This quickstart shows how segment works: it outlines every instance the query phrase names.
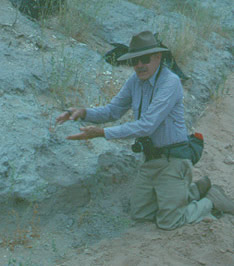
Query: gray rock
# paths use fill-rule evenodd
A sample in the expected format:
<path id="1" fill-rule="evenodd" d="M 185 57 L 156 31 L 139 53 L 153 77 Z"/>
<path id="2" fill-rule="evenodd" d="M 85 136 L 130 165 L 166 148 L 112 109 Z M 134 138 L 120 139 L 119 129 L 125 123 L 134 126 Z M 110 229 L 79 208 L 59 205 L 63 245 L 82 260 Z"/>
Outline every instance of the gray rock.
<path id="1" fill-rule="evenodd" d="M 226 164 L 230 165 L 234 164 L 234 159 L 229 155 L 225 157 L 224 162 Z"/>
<path id="2" fill-rule="evenodd" d="M 73 9 L 77 9 L 81 12 L 85 14 L 87 18 L 95 19 L 95 30 L 96 34 L 102 37 L 106 41 L 110 43 L 119 42 L 123 43 L 128 45 L 132 35 L 141 31 L 150 29 L 154 31 L 157 31 L 158 22 L 155 17 L 155 13 L 153 11 L 123 0 L 119 0 L 115 1 L 107 0 L 99 1 L 92 0 L 88 1 L 83 1 L 77 6 L 74 1 L 68 1 L 68 6 Z"/>
<path id="3" fill-rule="evenodd" d="M 57 189 L 56 186 L 50 185 L 49 187 L 48 185 L 47 191 L 49 194 L 53 194 L 56 193 Z"/>
<path id="4" fill-rule="evenodd" d="M 132 155 L 127 154 L 123 151 L 122 151 L 118 154 L 112 153 L 114 152 L 109 151 L 100 155 L 98 159 L 98 175 L 100 179 L 100 183 L 101 182 L 105 184 L 119 184 L 128 181 L 130 177 L 134 176 L 134 173 L 135 175 L 138 164 L 136 158 Z"/>
<path id="5" fill-rule="evenodd" d="M 59 210 L 64 210 L 68 213 L 75 210 L 79 206 L 86 205 L 99 186 L 103 186 L 126 183 L 130 177 L 134 175 L 138 162 L 134 156 L 128 151 L 130 143 L 107 142 L 103 139 L 97 139 L 88 141 L 70 142 L 65 139 L 66 136 L 79 132 L 80 122 L 69 122 L 60 126 L 54 127 L 55 118 L 65 108 L 71 105 L 86 106 L 93 106 L 106 103 L 108 97 L 100 88 L 107 82 L 112 81 L 117 73 L 120 85 L 133 70 L 126 67 L 115 68 L 105 63 L 101 55 L 86 45 L 51 29 L 41 28 L 39 24 L 32 21 L 23 16 L 6 0 L 2 0 L 0 12 L 0 115 L 0 201 L 4 202 L 10 199 L 42 202 L 41 212 L 46 215 Z M 181 15 L 174 12 L 169 12 L 161 14 L 123 0 L 114 1 L 104 0 L 99 2 L 92 0 L 81 2 L 77 8 L 70 0 L 68 5 L 77 9 L 94 23 L 95 34 L 104 42 L 121 42 L 128 45 L 132 34 L 146 29 L 155 32 L 160 31 L 163 25 L 173 25 L 175 29 L 181 28 Z M 231 45 L 230 40 L 213 32 L 207 40 L 201 40 L 202 46 L 198 51 L 193 51 L 190 61 L 183 70 L 192 78 L 185 83 L 185 95 L 186 119 L 188 125 L 191 129 L 213 93 L 217 91 L 218 87 L 231 68 L 232 64 Z M 127 198 L 123 205 L 128 210 Z"/>

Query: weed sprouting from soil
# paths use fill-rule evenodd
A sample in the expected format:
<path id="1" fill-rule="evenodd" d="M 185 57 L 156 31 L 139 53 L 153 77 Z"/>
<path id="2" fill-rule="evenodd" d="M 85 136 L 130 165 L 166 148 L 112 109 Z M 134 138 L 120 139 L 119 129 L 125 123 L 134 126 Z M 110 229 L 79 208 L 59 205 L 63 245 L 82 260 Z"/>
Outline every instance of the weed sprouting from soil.
<path id="1" fill-rule="evenodd" d="M 22 218 L 19 214 L 15 209 L 11 209 L 8 213 L 9 217 L 9 225 L 12 224 L 14 229 L 5 230 L 5 232 L 0 235 L 1 241 L 1 246 L 9 248 L 12 251 L 14 251 L 15 247 L 21 245 L 27 248 L 33 248 L 30 244 L 31 240 L 35 238 L 40 238 L 40 232 L 38 224 L 40 220 L 38 216 L 38 206 L 39 205 L 35 204 L 31 207 L 29 207 L 32 212 L 31 218 L 28 221 L 22 222 Z"/>

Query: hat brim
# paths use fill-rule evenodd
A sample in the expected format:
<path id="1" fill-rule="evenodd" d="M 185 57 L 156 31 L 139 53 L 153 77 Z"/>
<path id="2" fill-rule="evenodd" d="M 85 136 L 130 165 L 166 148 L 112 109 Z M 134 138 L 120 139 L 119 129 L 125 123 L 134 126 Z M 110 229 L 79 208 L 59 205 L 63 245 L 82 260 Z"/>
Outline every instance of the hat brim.
<path id="1" fill-rule="evenodd" d="M 129 52 L 123 55 L 118 58 L 117 57 L 117 61 L 127 60 L 133 58 L 141 56 L 148 54 L 160 52 L 164 52 L 169 51 L 169 49 L 163 48 L 156 47 L 158 48 L 153 48 L 146 50 L 135 52 Z"/>

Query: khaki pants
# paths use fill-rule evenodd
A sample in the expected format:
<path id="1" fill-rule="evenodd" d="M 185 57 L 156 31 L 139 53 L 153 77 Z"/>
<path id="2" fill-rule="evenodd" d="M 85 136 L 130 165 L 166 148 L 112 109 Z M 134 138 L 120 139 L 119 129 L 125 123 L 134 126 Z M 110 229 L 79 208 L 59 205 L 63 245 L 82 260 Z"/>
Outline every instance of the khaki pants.
<path id="1" fill-rule="evenodd" d="M 208 199 L 204 198 L 200 200 L 199 192 L 196 185 L 192 181 L 192 165 L 190 161 L 185 159 L 171 158 L 159 158 L 161 159 L 152 160 L 144 163 L 140 169 L 134 184 L 131 199 L 131 206 L 132 218 L 138 220 L 145 220 L 156 221 L 157 226 L 160 228 L 170 230 L 178 227 L 184 224 L 198 222 L 208 216 L 212 217 L 210 213 L 212 206 L 212 202 Z"/>

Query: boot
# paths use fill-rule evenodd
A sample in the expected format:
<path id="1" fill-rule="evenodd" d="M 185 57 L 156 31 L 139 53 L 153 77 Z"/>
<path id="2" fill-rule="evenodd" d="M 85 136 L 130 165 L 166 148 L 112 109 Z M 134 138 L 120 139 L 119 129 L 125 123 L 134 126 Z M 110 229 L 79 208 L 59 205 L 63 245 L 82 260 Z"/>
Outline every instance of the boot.
<path id="1" fill-rule="evenodd" d="M 207 177 L 209 176 L 204 176 L 203 178 L 199 180 L 194 182 L 196 184 L 200 194 L 200 199 L 204 197 L 211 187 L 211 182 L 209 178 Z"/>
<path id="2" fill-rule="evenodd" d="M 212 201 L 214 208 L 225 213 L 228 213 L 234 215 L 234 201 L 232 200 L 227 196 L 222 188 L 216 185 L 212 185 L 211 189 L 208 192 L 206 196 L 206 198 L 210 199 Z"/>

